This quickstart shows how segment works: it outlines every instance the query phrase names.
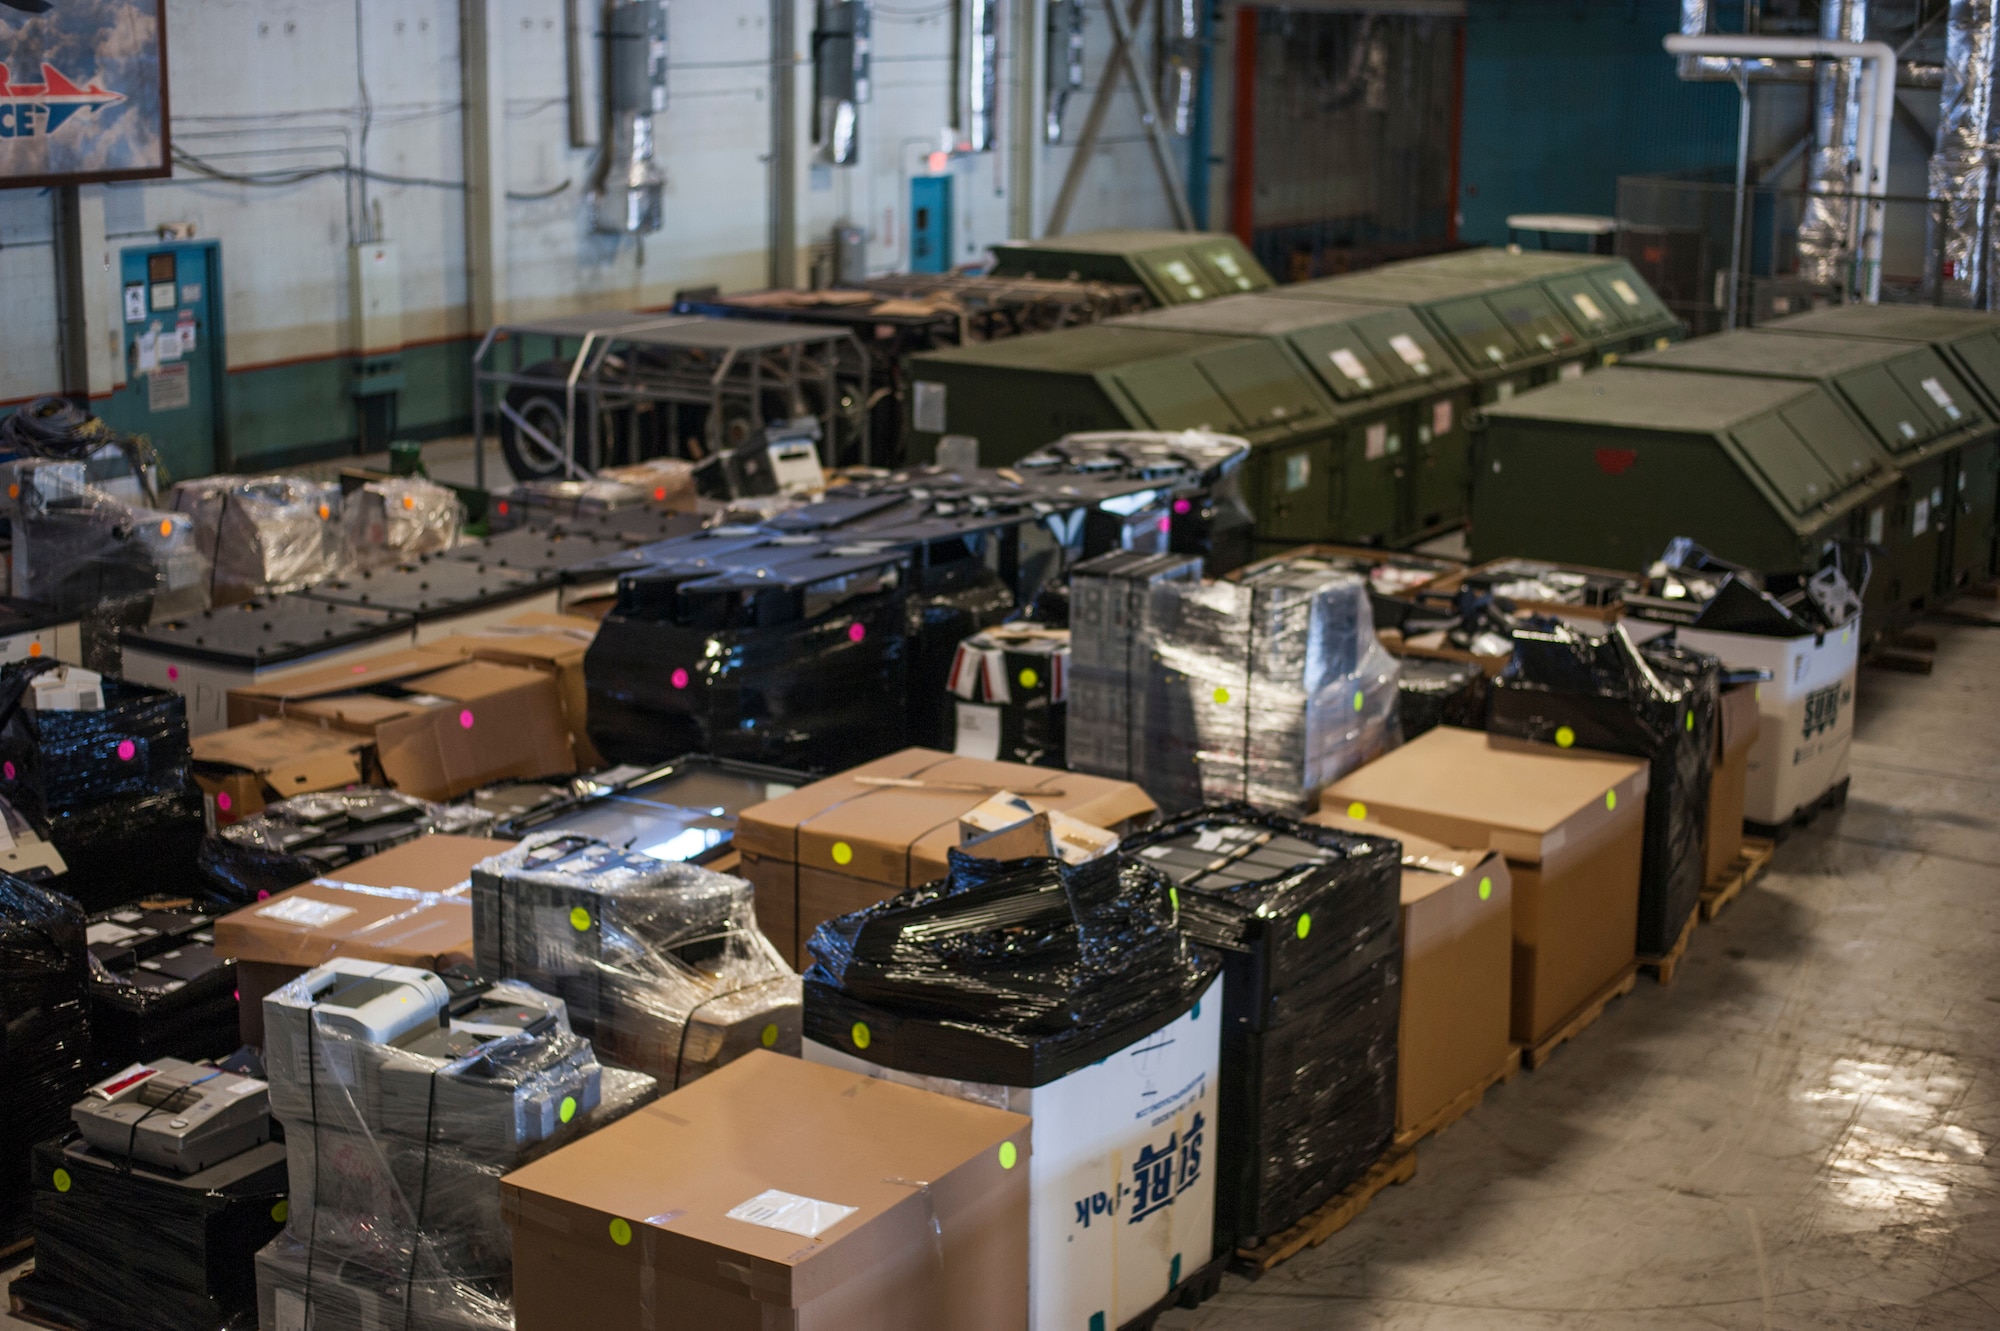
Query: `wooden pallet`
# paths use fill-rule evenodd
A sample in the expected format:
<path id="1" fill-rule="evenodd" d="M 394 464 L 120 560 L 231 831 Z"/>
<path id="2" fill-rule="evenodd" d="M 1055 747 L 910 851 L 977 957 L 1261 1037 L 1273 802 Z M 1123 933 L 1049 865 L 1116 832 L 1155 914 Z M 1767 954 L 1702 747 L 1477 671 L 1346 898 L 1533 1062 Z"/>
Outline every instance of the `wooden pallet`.
<path id="1" fill-rule="evenodd" d="M 1175 1308 L 1195 1309 L 1219 1292 L 1222 1277 L 1231 1259 L 1230 1254 L 1224 1254 L 1185 1278 L 1161 1300 L 1145 1311 L 1122 1324 L 1118 1331 L 1152 1331 L 1160 1317 Z"/>
<path id="2" fill-rule="evenodd" d="M 10 1263 L 31 1249 L 33 1245 L 33 1239 L 32 1235 L 9 1245 L 0 1246 L 0 1264 Z"/>
<path id="3" fill-rule="evenodd" d="M 1415 1126 L 1398 1132 L 1394 1140 L 1394 1149 L 1400 1151 L 1408 1149 L 1424 1138 L 1440 1133 L 1476 1108 L 1489 1090 L 1512 1079 L 1521 1069 L 1521 1049 L 1515 1046 L 1496 1070 Z"/>
<path id="4" fill-rule="evenodd" d="M 1713 921 L 1725 907 L 1750 886 L 1768 869 L 1775 852 L 1775 842 L 1762 837 L 1744 836 L 1741 850 L 1731 865 L 1717 874 L 1703 889 L 1700 901 L 1700 918 L 1705 923 Z"/>
<path id="5" fill-rule="evenodd" d="M 1843 807 L 1847 801 L 1851 778 L 1841 781 L 1810 803 L 1801 807 L 1787 820 L 1778 824 L 1765 824 L 1746 819 L 1745 831 L 1753 836 L 1778 844 L 1785 842 L 1795 830 L 1809 826 L 1825 811 Z"/>
<path id="6" fill-rule="evenodd" d="M 1652 974 L 1661 985 L 1669 985 L 1673 983 L 1677 970 L 1684 957 L 1701 916 L 1700 906 L 1698 901 L 1696 907 L 1691 911 L 1676 941 L 1665 954 L 1657 956 L 1640 956 L 1637 960 L 1639 968 Z"/>
<path id="7" fill-rule="evenodd" d="M 1906 631 L 1885 633 L 1878 637 L 1863 656 L 1863 664 L 1905 673 L 1932 674 L 1939 641 L 1932 635 Z"/>
<path id="8" fill-rule="evenodd" d="M 1637 962 L 1624 969 L 1620 975 L 1581 1006 L 1551 1033 L 1540 1040 L 1521 1047 L 1523 1065 L 1531 1070 L 1546 1063 L 1560 1045 L 1576 1037 L 1599 1019 L 1612 1000 L 1635 990 L 1637 982 Z"/>
<path id="9" fill-rule="evenodd" d="M 1308 1248 L 1319 1246 L 1362 1214 L 1377 1195 L 1391 1185 L 1405 1183 L 1416 1174 L 1416 1152 L 1394 1146 L 1362 1178 L 1300 1222 L 1253 1248 L 1237 1250 L 1236 1264 L 1259 1276 Z"/>

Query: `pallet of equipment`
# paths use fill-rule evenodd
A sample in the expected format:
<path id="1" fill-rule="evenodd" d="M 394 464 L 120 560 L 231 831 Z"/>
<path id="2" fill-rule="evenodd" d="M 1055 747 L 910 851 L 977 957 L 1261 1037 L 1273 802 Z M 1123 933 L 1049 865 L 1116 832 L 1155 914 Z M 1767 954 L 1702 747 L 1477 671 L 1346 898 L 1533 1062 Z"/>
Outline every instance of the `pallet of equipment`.
<path id="1" fill-rule="evenodd" d="M 1515 1046 L 1495 1071 L 1436 1111 L 1416 1126 L 1397 1132 L 1394 1141 L 1394 1150 L 1407 1150 L 1421 1140 L 1440 1133 L 1476 1108 L 1489 1090 L 1510 1080 L 1521 1071 L 1523 1051 Z"/>
<path id="2" fill-rule="evenodd" d="M 1173 1308 L 1195 1309 L 1219 1292 L 1223 1275 L 1231 1259 L 1231 1254 L 1224 1253 L 1185 1278 L 1159 1302 L 1120 1326 L 1119 1331 L 1152 1331 L 1158 1319 Z"/>
<path id="3" fill-rule="evenodd" d="M 1362 1178 L 1298 1223 L 1252 1248 L 1237 1250 L 1237 1264 L 1254 1275 L 1261 1275 L 1308 1248 L 1317 1247 L 1356 1219 L 1381 1191 L 1392 1185 L 1406 1182 L 1416 1173 L 1416 1153 L 1400 1146 L 1392 1147 Z"/>
<path id="4" fill-rule="evenodd" d="M 1775 851 L 1775 843 L 1767 838 L 1746 836 L 1741 850 L 1730 866 L 1720 872 L 1703 889 L 1700 900 L 1700 918 L 1704 923 L 1713 921 L 1725 907 L 1758 879 L 1769 866 Z"/>
<path id="5" fill-rule="evenodd" d="M 1661 985 L 1670 985 L 1687 950 L 1701 915 L 1699 902 L 1690 913 L 1676 941 L 1665 954 L 1657 956 L 1642 955 L 1638 959 L 1638 967 L 1651 973 Z"/>
<path id="6" fill-rule="evenodd" d="M 1637 983 L 1637 961 L 1624 968 L 1617 978 L 1578 1008 L 1573 1014 L 1542 1039 L 1520 1047 L 1525 1068 L 1535 1069 L 1546 1063 L 1560 1045 L 1579 1035 L 1601 1017 L 1611 1001 L 1634 990 Z"/>

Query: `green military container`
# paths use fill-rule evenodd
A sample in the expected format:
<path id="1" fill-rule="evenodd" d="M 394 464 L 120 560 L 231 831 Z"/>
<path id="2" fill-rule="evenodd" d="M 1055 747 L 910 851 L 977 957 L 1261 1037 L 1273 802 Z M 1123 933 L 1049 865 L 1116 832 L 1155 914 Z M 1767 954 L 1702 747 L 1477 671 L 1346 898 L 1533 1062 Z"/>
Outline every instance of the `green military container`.
<path id="1" fill-rule="evenodd" d="M 1195 306 L 1173 307 L 1111 320 L 1108 326 L 1259 339 L 1275 346 L 1324 393 L 1330 428 L 1254 451 L 1247 476 L 1247 491 L 1265 540 L 1408 543 L 1462 524 L 1469 495 L 1468 418 L 1475 390 L 1412 311 L 1372 306 L 1284 300 L 1268 294 L 1229 297 Z"/>
<path id="2" fill-rule="evenodd" d="M 1451 350 L 1462 371 L 1478 385 L 1481 403 L 1504 401 L 1527 388 L 1581 373 L 1636 349 L 1677 340 L 1681 327 L 1625 261 L 1606 257 L 1517 253 L 1500 250 L 1473 250 L 1394 263 L 1356 273 L 1288 286 L 1279 293 L 1286 298 L 1405 306 L 1415 309 Z"/>
<path id="3" fill-rule="evenodd" d="M 1869 583 L 1867 609 L 1875 626 L 1892 629 L 1912 620 L 1954 584 L 1951 515 L 1944 501 L 1948 483 L 1959 474 L 1962 454 L 1968 447 L 1992 451 L 1996 426 L 1965 381 L 1929 345 L 1876 339 L 1815 337 L 1794 333 L 1740 330 L 1702 338 L 1632 358 L 1633 366 L 1708 374 L 1745 375 L 1820 383 L 1870 434 L 1903 477 L 1890 502 L 1870 509 L 1864 531 L 1876 561 Z"/>
<path id="4" fill-rule="evenodd" d="M 1695 384 L 1686 372 L 1616 366 L 1575 381 L 1552 384 L 1486 409 L 1477 449 L 1469 543 L 1475 562 L 1521 555 L 1612 569 L 1645 570 L 1675 536 L 1688 536 L 1726 559 L 1772 573 L 1807 573 L 1818 567 L 1827 542 L 1863 539 L 1869 510 L 1891 498 L 1901 476 L 1853 415 L 1816 382 L 1716 375 Z"/>
<path id="5" fill-rule="evenodd" d="M 1860 337 L 1926 344 L 1939 354 L 1975 391 L 1989 421 L 2000 421 L 2000 317 L 1979 311 L 1903 305 L 1850 305 L 1831 307 L 1773 321 L 1763 327 L 1768 331 L 1828 337 Z M 2000 572 L 2000 514 L 2000 440 L 1966 447 L 1959 456 L 1957 474 L 1946 478 L 1945 493 L 1952 526 L 1952 579 L 1960 584 L 1987 580 Z"/>
<path id="6" fill-rule="evenodd" d="M 1032 240 L 1010 240 L 993 244 L 996 276 L 1095 281 L 1142 286 L 1159 307 L 1196 303 L 1222 296 L 1269 289 L 1276 283 L 1238 238 L 1226 233 L 1138 230 L 1106 230 Z"/>

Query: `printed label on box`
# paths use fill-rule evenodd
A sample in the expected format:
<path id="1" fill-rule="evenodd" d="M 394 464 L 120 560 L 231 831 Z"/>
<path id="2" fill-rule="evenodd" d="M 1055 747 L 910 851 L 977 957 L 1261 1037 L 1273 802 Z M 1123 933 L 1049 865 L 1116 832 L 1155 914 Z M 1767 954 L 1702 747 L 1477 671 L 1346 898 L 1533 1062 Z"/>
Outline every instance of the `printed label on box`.
<path id="1" fill-rule="evenodd" d="M 278 900 L 258 909 L 256 913 L 260 916 L 315 929 L 325 927 L 355 913 L 354 908 L 303 897 L 291 897 Z"/>
<path id="2" fill-rule="evenodd" d="M 726 1217 L 771 1229 L 793 1233 L 806 1238 L 815 1238 L 854 1213 L 857 1208 L 808 1198 L 780 1190 L 768 1190 L 728 1211 Z"/>

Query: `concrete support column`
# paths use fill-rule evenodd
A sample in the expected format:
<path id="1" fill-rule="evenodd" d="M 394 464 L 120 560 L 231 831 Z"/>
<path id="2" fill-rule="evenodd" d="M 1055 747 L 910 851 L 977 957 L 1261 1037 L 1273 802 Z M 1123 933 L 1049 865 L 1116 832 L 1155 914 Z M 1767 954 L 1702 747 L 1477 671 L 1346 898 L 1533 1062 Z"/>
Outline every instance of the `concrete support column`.
<path id="1" fill-rule="evenodd" d="M 1029 239 L 1037 235 L 1041 213 L 1040 197 L 1045 156 L 1044 135 L 1048 49 L 1047 36 L 1047 0 L 1011 0 L 1012 86 L 1006 94 L 1012 109 L 1009 146 L 1012 158 L 1008 224 L 1011 237 Z"/>
<path id="2" fill-rule="evenodd" d="M 461 0 L 464 101 L 464 150 L 466 183 L 466 257 L 471 333 L 476 337 L 507 318 L 504 95 L 505 85 L 498 0 Z"/>

